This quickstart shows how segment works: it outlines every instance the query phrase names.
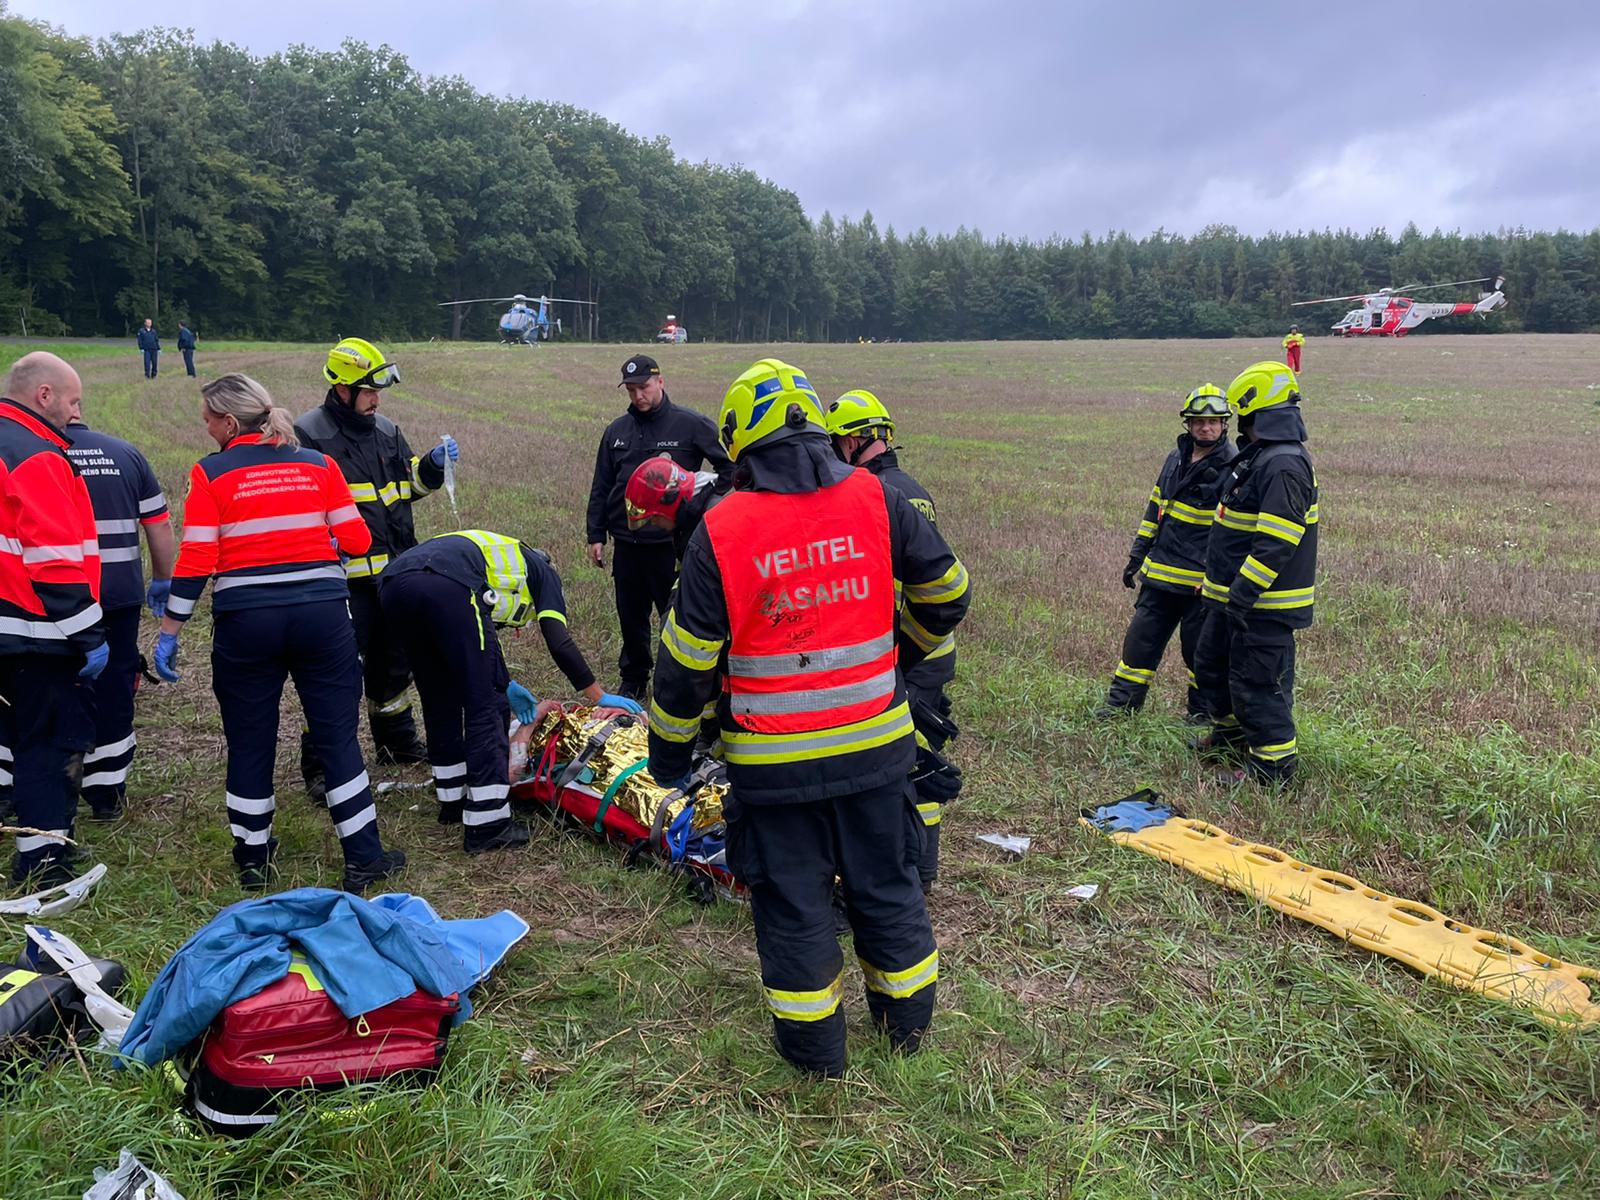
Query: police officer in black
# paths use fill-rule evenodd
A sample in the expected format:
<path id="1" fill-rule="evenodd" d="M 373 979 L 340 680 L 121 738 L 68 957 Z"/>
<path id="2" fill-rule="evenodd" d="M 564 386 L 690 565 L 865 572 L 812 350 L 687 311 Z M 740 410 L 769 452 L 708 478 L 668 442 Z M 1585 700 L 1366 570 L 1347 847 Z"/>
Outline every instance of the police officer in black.
<path id="1" fill-rule="evenodd" d="M 1193 655 L 1205 614 L 1198 593 L 1203 578 L 1206 547 L 1221 478 L 1238 453 L 1227 439 L 1228 404 L 1221 388 L 1206 383 L 1190 392 L 1179 411 L 1186 428 L 1164 463 L 1153 488 L 1122 575 L 1123 585 L 1131 590 L 1142 576 L 1142 584 L 1106 700 L 1095 715 L 1104 718 L 1141 709 L 1172 632 L 1179 631 L 1181 654 L 1189 675 L 1188 711 L 1190 724 L 1209 723 L 1195 680 Z"/>
<path id="2" fill-rule="evenodd" d="M 459 452 L 451 438 L 422 457 L 414 454 L 400 428 L 377 410 L 381 392 L 399 381 L 399 370 L 374 344 L 358 338 L 344 338 L 329 353 L 323 372 L 330 387 L 322 406 L 299 418 L 294 426 L 302 446 L 325 453 L 338 464 L 373 538 L 368 554 L 345 561 L 350 608 L 362 661 L 364 688 L 377 759 L 381 763 L 418 763 L 427 761 L 427 749 L 418 734 L 409 694 L 411 675 L 401 638 L 385 623 L 378 597 L 378 578 L 392 559 L 418 544 L 410 505 L 444 484 L 444 457 L 457 458 Z M 302 767 L 309 794 L 320 795 L 321 769 L 303 736 Z"/>
<path id="3" fill-rule="evenodd" d="M 1204 755 L 1243 760 L 1243 774 L 1261 783 L 1286 783 L 1294 776 L 1298 741 L 1292 713 L 1296 630 L 1312 624 L 1318 532 L 1318 484 L 1308 451 L 1296 376 L 1286 364 L 1266 361 L 1249 367 L 1229 384 L 1226 402 L 1239 419 L 1242 449 L 1223 482 L 1208 541 L 1202 594 L 1207 612 L 1196 655 L 1195 673 L 1214 728 L 1195 745 Z"/>
<path id="4" fill-rule="evenodd" d="M 664 617 L 676 577 L 676 557 L 670 532 L 649 525 L 632 530 L 625 509 L 625 488 L 636 467 L 646 459 L 666 454 L 687 471 L 695 471 L 708 461 L 724 483 L 731 477 L 732 466 L 718 441 L 714 424 L 701 414 L 672 405 L 658 363 L 647 355 L 635 355 L 624 362 L 620 387 L 628 389 L 630 408 L 608 426 L 599 444 L 587 512 L 587 537 L 590 559 L 602 567 L 607 536 L 615 542 L 612 570 L 622 643 L 619 694 L 639 701 L 647 697 L 650 668 L 651 608 Z"/>

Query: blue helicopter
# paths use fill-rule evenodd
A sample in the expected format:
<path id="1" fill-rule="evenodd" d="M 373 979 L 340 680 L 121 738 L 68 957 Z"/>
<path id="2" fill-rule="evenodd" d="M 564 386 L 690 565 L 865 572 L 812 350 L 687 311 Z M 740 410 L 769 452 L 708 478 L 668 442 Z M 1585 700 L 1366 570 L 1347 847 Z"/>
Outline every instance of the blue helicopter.
<path id="1" fill-rule="evenodd" d="M 440 303 L 440 307 L 466 306 L 479 303 L 503 303 L 509 301 L 512 307 L 500 317 L 498 328 L 501 343 L 511 345 L 534 345 L 541 341 L 548 341 L 562 332 L 561 317 L 551 315 L 553 305 L 565 304 L 594 307 L 594 302 L 562 298 L 553 298 L 542 294 L 532 301 L 526 294 L 518 293 L 512 296 L 462 300 Z"/>

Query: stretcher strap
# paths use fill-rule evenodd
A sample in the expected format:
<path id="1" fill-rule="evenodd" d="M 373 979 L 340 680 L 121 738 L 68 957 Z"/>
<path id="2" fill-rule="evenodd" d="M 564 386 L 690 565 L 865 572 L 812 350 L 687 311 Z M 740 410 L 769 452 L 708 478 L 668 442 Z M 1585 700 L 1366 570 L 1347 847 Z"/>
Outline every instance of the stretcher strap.
<path id="1" fill-rule="evenodd" d="M 1271 846 L 1245 841 L 1216 826 L 1178 816 L 1156 804 L 1160 796 L 1146 792 L 1083 814 L 1082 823 L 1107 834 L 1112 840 L 1241 893 L 1254 896 L 1280 912 L 1318 926 L 1346 940 L 1457 987 L 1513 1003 L 1548 1025 L 1600 1025 L 1600 988 L 1591 988 L 1590 981 L 1600 981 L 1600 970 L 1557 960 L 1511 936 L 1466 925 L 1422 903 L 1383 894 L 1350 876 L 1308 865 Z"/>
<path id="2" fill-rule="evenodd" d="M 633 775 L 645 767 L 648 760 L 642 759 L 618 772 L 603 794 L 599 803 L 594 821 L 593 828 L 596 833 L 604 833 L 604 817 L 611 806 L 622 785 Z"/>

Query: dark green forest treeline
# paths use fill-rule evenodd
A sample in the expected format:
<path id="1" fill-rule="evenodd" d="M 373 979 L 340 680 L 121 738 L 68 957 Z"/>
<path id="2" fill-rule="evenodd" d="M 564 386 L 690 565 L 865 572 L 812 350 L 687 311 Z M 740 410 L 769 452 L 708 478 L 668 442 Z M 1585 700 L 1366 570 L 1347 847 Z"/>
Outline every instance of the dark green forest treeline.
<path id="1" fill-rule="evenodd" d="M 0 333 L 124 335 L 148 314 L 168 333 L 185 316 L 205 335 L 317 340 L 357 332 L 376 337 L 492 336 L 500 307 L 478 304 L 455 321 L 439 300 L 543 291 L 599 301 L 599 337 L 633 341 L 650 336 L 670 310 L 700 338 L 771 340 L 1220 336 L 1281 332 L 1292 300 L 1382 286 L 1505 274 L 1509 308 L 1486 323 L 1459 320 L 1423 328 L 1565 331 L 1600 327 L 1600 231 L 1476 235 L 1331 231 L 1250 237 L 1220 226 L 1187 238 L 1158 233 L 1036 242 L 879 230 L 872 218 L 809 221 L 796 195 L 744 169 L 682 162 L 664 139 L 645 140 L 573 106 L 485 97 L 459 78 L 423 78 L 392 50 L 348 42 L 336 53 L 297 48 L 267 57 L 161 30 L 91 44 L 7 15 L 0 0 Z M 1343 313 L 1333 305 L 1294 317 L 1315 331 Z"/>

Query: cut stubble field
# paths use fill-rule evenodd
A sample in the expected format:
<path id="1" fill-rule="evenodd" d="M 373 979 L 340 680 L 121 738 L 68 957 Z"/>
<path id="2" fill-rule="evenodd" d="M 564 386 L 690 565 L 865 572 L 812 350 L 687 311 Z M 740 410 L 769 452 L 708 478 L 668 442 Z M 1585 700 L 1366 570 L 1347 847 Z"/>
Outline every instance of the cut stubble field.
<path id="1" fill-rule="evenodd" d="M 850 1073 L 837 1084 L 799 1079 L 771 1053 L 746 910 L 698 907 L 667 874 L 625 869 L 612 851 L 540 821 L 528 852 L 467 860 L 423 789 L 380 796 L 384 836 L 412 859 L 404 884 L 451 917 L 511 906 L 533 930 L 480 993 L 435 1085 L 410 1093 L 372 1089 L 353 1113 L 321 1101 L 243 1144 L 211 1139 L 180 1115 L 165 1079 L 69 1060 L 8 1088 L 0 1131 L 0 1197 L 71 1197 L 126 1144 L 189 1196 L 475 1197 L 1530 1197 L 1593 1196 L 1600 1163 L 1600 1030 L 1554 1032 L 1503 1004 L 1457 992 L 1078 828 L 1078 811 L 1151 785 L 1188 813 L 1577 962 L 1600 965 L 1599 550 L 1600 337 L 1503 336 L 1308 343 L 1302 383 L 1322 497 L 1317 623 L 1300 642 L 1301 784 L 1285 795 L 1224 787 L 1188 755 L 1175 646 L 1143 715 L 1104 726 L 1092 721 L 1132 606 L 1118 575 L 1186 391 L 1278 351 L 1267 341 L 777 346 L 828 398 L 854 386 L 875 390 L 897 417 L 904 465 L 937 497 L 942 530 L 970 570 L 975 591 L 954 692 L 966 793 L 944 822 L 944 866 L 929 904 L 942 949 L 938 1017 L 925 1053 L 902 1061 L 867 1034 L 855 988 Z M 461 442 L 457 521 L 442 493 L 416 505 L 420 534 L 486 527 L 548 548 L 565 579 L 574 635 L 608 685 L 618 649 L 608 577 L 584 562 L 583 510 L 599 431 L 626 403 L 614 382 L 628 347 L 393 346 L 405 379 L 383 402 L 419 452 L 447 431 Z M 141 988 L 198 925 L 237 898 L 222 807 L 223 743 L 206 661 L 207 605 L 185 634 L 180 685 L 142 691 L 128 818 L 80 832 L 111 873 L 93 905 L 60 922 L 90 952 L 123 958 Z M 85 418 L 144 447 L 178 509 L 189 464 L 207 451 L 194 383 L 170 371 L 146 384 L 136 356 L 65 348 L 85 377 Z M 338 852 L 327 822 L 300 794 L 293 699 L 285 702 L 278 788 L 283 885 L 337 885 Z M 321 346 L 204 345 L 201 377 L 243 369 L 297 413 L 321 401 Z M 673 401 L 713 414 L 724 388 L 763 348 L 705 345 L 658 350 Z M 536 635 L 504 640 L 514 673 L 539 694 L 568 695 Z M 974 839 L 989 830 L 1032 836 L 1029 855 L 1005 862 Z M 1088 904 L 1064 896 L 1078 882 L 1102 887 Z M 423 784 L 423 770 L 373 774 Z"/>

